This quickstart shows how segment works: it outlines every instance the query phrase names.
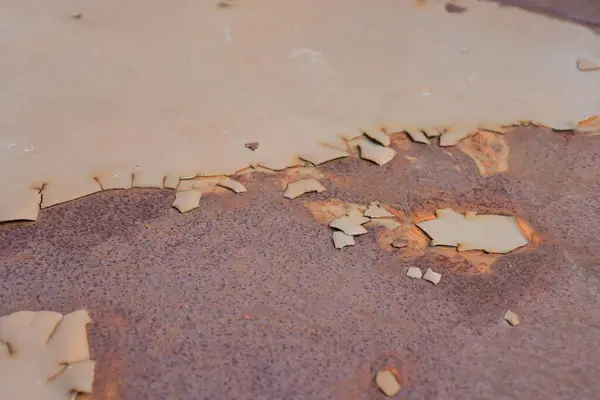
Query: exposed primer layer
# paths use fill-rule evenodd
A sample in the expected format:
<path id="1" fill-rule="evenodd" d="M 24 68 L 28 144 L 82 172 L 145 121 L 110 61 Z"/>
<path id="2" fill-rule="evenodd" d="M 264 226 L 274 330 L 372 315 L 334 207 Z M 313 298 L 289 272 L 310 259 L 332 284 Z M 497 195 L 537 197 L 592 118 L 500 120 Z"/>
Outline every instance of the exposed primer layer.
<path id="1" fill-rule="evenodd" d="M 86 18 L 72 20 L 72 1 L 58 0 L 54 2 L 7 0 L 0 7 L 0 26 L 6 27 L 0 42 L 3 59 L 0 68 L 0 181 L 4 193 L 0 201 L 0 221 L 37 218 L 38 209 L 107 189 L 138 187 L 175 187 L 181 178 L 226 175 L 255 164 L 277 171 L 306 161 L 316 164 L 348 155 L 340 138 L 353 138 L 365 132 L 408 132 L 415 140 L 426 142 L 439 135 L 441 145 L 453 145 L 474 130 L 502 131 L 502 127 L 527 122 L 559 129 L 573 129 L 579 122 L 600 113 L 600 72 L 578 70 L 577 59 L 595 60 L 600 57 L 600 37 L 586 28 L 491 3 L 465 0 L 466 13 L 447 13 L 444 1 L 431 0 L 418 8 L 414 2 L 343 0 L 287 2 L 268 0 L 241 3 L 224 9 L 211 0 L 178 3 L 150 0 L 87 2 L 76 9 Z M 248 149 L 245 143 L 261 143 L 255 152 Z"/>

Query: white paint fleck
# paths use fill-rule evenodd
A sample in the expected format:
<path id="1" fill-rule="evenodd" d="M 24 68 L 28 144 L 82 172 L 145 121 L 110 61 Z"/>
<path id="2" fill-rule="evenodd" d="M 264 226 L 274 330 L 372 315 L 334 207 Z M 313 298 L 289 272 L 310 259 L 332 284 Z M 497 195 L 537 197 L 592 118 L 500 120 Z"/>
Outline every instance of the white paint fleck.
<path id="1" fill-rule="evenodd" d="M 290 58 L 306 57 L 310 62 L 314 63 L 318 63 L 323 61 L 323 56 L 321 53 L 309 48 L 297 48 L 293 47 L 290 53 Z"/>
<path id="2" fill-rule="evenodd" d="M 14 147 L 15 145 L 16 147 L 16 143 L 11 143 L 7 145 L 7 149 L 10 149 Z"/>
<path id="3" fill-rule="evenodd" d="M 34 148 L 33 144 L 28 148 L 24 149 L 25 152 L 29 152 L 33 150 Z"/>

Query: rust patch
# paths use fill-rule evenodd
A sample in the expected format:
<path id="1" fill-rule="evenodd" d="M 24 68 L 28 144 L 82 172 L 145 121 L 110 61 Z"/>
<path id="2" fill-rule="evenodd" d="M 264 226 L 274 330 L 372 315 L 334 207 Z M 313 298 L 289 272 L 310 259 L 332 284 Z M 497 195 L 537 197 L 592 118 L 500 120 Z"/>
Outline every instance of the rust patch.
<path id="1" fill-rule="evenodd" d="M 329 224 L 335 219 L 343 216 L 353 209 L 358 209 L 362 212 L 366 211 L 366 206 L 354 203 L 346 203 L 340 199 L 336 198 L 326 200 L 310 202 L 304 204 L 309 210 L 315 219 L 320 223 L 325 224 Z"/>
<path id="2" fill-rule="evenodd" d="M 458 252 L 455 248 L 438 246 L 431 250 L 444 265 L 444 273 L 463 276 L 472 276 L 485 274 L 492 275 L 492 266 L 503 254 L 492 254 L 481 251 L 470 251 Z"/>
<path id="3" fill-rule="evenodd" d="M 457 147 L 471 158 L 475 163 L 479 171 L 482 176 L 488 176 L 508 171 L 508 162 L 509 148 L 504 138 L 501 134 L 485 131 L 478 131 L 458 143 Z"/>
<path id="4" fill-rule="evenodd" d="M 390 146 L 396 149 L 406 151 L 410 150 L 411 146 L 411 141 L 406 133 L 402 132 L 403 133 L 394 133 L 390 134 L 391 141 L 391 145 Z"/>
<path id="5" fill-rule="evenodd" d="M 326 175 L 315 167 L 308 167 L 295 167 L 287 169 L 283 174 L 280 174 L 280 183 L 282 188 L 285 189 L 289 183 L 292 183 L 302 179 L 308 179 L 312 178 L 318 180 L 326 177 Z"/>

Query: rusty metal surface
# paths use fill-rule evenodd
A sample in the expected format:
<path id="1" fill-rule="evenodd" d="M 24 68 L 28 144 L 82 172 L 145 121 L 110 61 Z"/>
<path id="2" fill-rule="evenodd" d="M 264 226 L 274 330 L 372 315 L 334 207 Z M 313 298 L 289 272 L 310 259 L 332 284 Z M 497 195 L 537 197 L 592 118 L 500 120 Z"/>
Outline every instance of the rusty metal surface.
<path id="1" fill-rule="evenodd" d="M 94 399 L 330 399 L 371 399 L 380 396 L 372 383 L 372 370 L 386 358 L 397 360 L 407 381 L 400 399 L 595 399 L 600 391 L 600 262 L 596 246 L 600 219 L 600 137 L 574 137 L 533 129 L 520 129 L 506 135 L 511 151 L 509 173 L 481 179 L 470 159 L 457 149 L 413 144 L 383 168 L 352 158 L 325 165 L 327 192 L 290 201 L 283 198 L 279 176 L 247 176 L 241 178 L 250 190 L 244 195 L 224 194 L 203 196 L 201 209 L 182 215 L 169 207 L 173 193 L 159 190 L 110 191 L 48 209 L 36 223 L 9 225 L 0 231 L 0 314 L 23 309 L 69 311 L 85 307 L 96 322 L 89 329 L 94 358 L 99 361 Z M 409 214 L 442 206 L 515 214 L 526 218 L 544 239 L 539 247 L 499 257 L 489 274 L 464 274 L 433 248 L 415 260 L 402 260 L 400 251 L 383 251 L 373 233 L 358 238 L 357 246 L 338 251 L 332 247 L 329 228 L 317 222 L 304 204 L 327 197 L 365 203 L 377 199 Z M 407 266 L 432 267 L 445 275 L 439 287 L 404 277 Z M 512 329 L 500 319 L 508 307 L 518 312 L 524 323 Z M 403 155 L 418 158 L 413 165 Z"/>
<path id="2" fill-rule="evenodd" d="M 95 322 L 89 328 L 93 356 L 98 362 L 94 399 L 383 399 L 371 381 L 375 369 L 392 361 L 400 367 L 406 383 L 398 399 L 600 399 L 600 258 L 597 244 L 600 231 L 600 137 L 582 137 L 523 127 L 505 135 L 510 148 L 509 173 L 481 178 L 471 160 L 458 149 L 402 143 L 397 157 L 383 168 L 352 157 L 324 165 L 326 193 L 310 194 L 293 201 L 283 199 L 280 176 L 256 175 L 239 178 L 248 188 L 246 195 L 218 194 L 203 196 L 200 209 L 184 215 L 169 207 L 174 193 L 160 190 L 109 191 L 45 210 L 36 223 L 7 224 L 0 229 L 0 315 L 23 309 L 67 312 L 86 307 Z M 332 246 L 329 228 L 315 220 L 305 203 L 328 198 L 365 203 L 376 200 L 412 215 L 444 206 L 518 215 L 526 219 L 543 238 L 539 246 L 497 258 L 488 273 L 463 273 L 459 265 L 432 247 L 422 256 L 408 260 L 401 258 L 402 251 L 385 251 L 372 232 L 357 239 L 357 245 L 337 252 Z M 407 266 L 431 267 L 444 274 L 440 286 L 405 278 Z M 522 316 L 522 325 L 511 329 L 500 319 L 508 307 Z M 403 156 L 417 157 L 413 164 Z"/>

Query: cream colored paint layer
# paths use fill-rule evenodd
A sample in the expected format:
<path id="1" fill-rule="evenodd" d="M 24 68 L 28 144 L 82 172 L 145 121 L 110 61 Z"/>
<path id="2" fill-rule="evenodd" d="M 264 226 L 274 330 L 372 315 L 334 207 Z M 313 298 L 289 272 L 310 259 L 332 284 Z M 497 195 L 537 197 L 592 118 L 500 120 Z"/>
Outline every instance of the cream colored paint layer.
<path id="1" fill-rule="evenodd" d="M 449 208 L 435 211 L 437 218 L 416 224 L 431 237 L 433 246 L 456 246 L 458 251 L 481 250 L 491 253 L 507 253 L 528 244 L 528 240 L 521 231 L 514 217 L 494 215 L 477 215 L 470 210 L 464 215 Z"/>
<path id="2" fill-rule="evenodd" d="M 86 311 L 80 310 L 66 315 L 45 311 L 35 312 L 27 311 L 17 312 L 0 318 L 0 397 L 4 399 L 37 400 L 71 400 L 73 392 L 91 393 L 94 374 L 95 362 L 90 360 L 89 346 L 87 341 L 86 324 L 91 321 Z"/>
<path id="3" fill-rule="evenodd" d="M 36 219 L 39 202 L 43 208 L 104 189 L 138 186 L 174 187 L 180 177 L 229 174 L 253 164 L 279 169 L 298 164 L 298 158 L 318 162 L 346 155 L 341 150 L 321 150 L 324 142 L 340 148 L 340 137 L 353 137 L 368 129 L 382 129 L 389 133 L 405 130 L 415 135 L 442 133 L 441 144 L 451 145 L 476 128 L 496 129 L 525 120 L 564 130 L 600 112 L 600 75 L 597 71 L 580 72 L 576 63 L 580 57 L 591 60 L 600 58 L 600 38 L 587 29 L 514 9 L 470 0 L 461 2 L 469 11 L 457 14 L 445 12 L 445 1 L 369 0 L 240 1 L 229 7 L 218 7 L 213 0 L 108 0 L 99 2 L 68 0 L 6 0 L 0 4 L 0 178 L 1 189 L 0 220 Z M 252 141 L 261 144 L 255 152 L 244 146 Z M 82 19 L 70 18 L 73 13 L 82 13 Z"/>

